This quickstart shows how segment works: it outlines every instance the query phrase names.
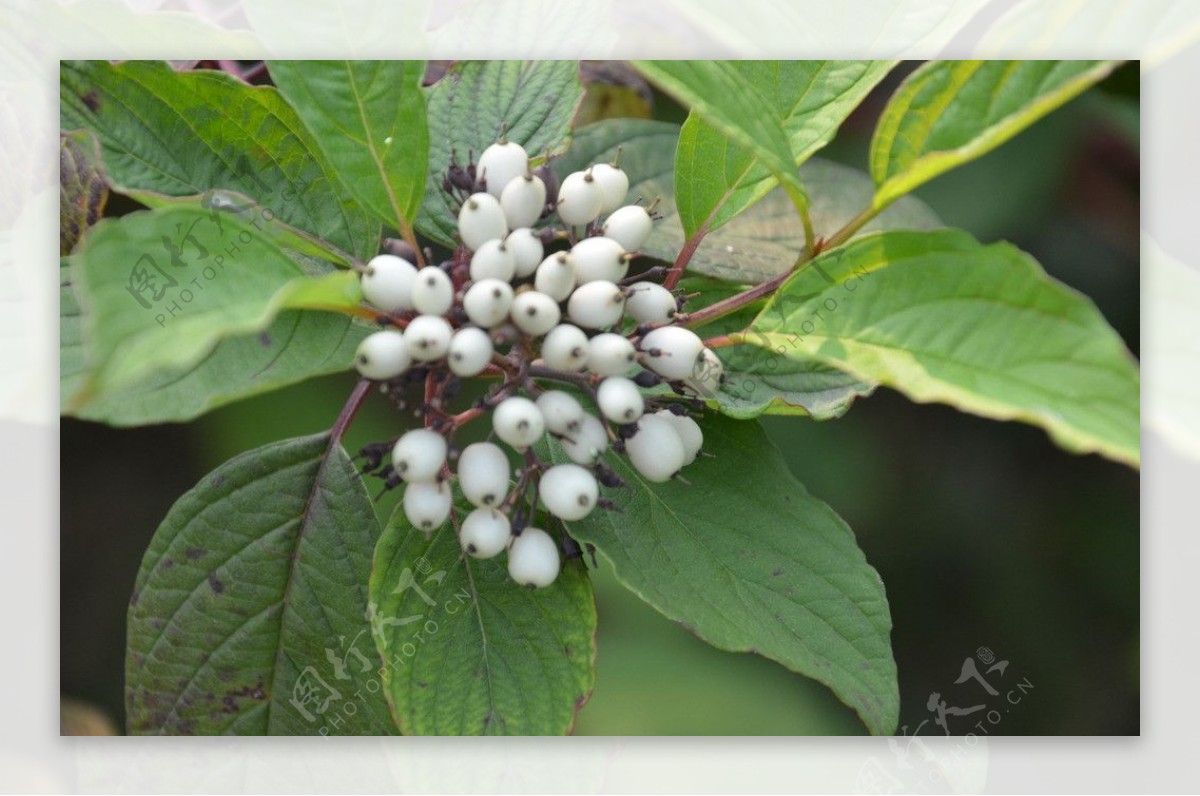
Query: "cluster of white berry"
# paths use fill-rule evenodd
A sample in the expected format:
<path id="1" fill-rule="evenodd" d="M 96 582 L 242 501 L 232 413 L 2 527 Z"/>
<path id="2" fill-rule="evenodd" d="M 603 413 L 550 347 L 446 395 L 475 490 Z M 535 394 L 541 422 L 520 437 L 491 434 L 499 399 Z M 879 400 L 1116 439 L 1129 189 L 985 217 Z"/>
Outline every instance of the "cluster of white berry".
<path id="1" fill-rule="evenodd" d="M 722 379 L 721 362 L 691 330 L 673 324 L 681 302 L 668 288 L 643 278 L 626 279 L 631 259 L 652 231 L 653 212 L 637 204 L 624 205 L 629 179 L 617 165 L 601 163 L 566 177 L 559 186 L 546 166 L 532 171 L 526 151 L 516 143 L 502 141 L 487 148 L 472 167 L 452 166 L 443 187 L 459 194 L 458 233 L 463 245 L 450 262 L 419 268 L 402 256 L 382 253 L 369 262 L 361 278 L 362 293 L 388 327 L 367 337 L 358 348 L 355 365 L 365 378 L 386 382 L 415 376 L 426 384 L 425 401 L 418 412 L 426 427 L 407 432 L 395 442 L 387 475 L 393 485 L 404 482 L 403 508 L 411 524 L 429 533 L 452 517 L 451 477 L 474 508 L 457 526 L 462 549 L 476 558 L 490 558 L 506 550 L 509 574 L 520 584 L 538 588 L 552 583 L 560 570 L 559 546 L 546 531 L 525 523 L 539 508 L 563 521 L 581 520 L 598 505 L 612 505 L 600 497 L 599 485 L 619 486 L 622 482 L 602 460 L 609 447 L 625 453 L 633 467 L 649 481 L 666 482 L 697 457 L 702 444 L 701 428 L 687 413 L 697 396 L 711 395 Z M 447 462 L 454 459 L 453 434 L 463 422 L 491 409 L 493 436 L 525 458 L 514 485 L 509 455 L 493 441 L 472 443 L 458 452 L 453 475 Z M 470 412 L 448 415 L 440 385 L 484 373 L 502 379 Z M 539 461 L 532 447 L 548 433 L 558 439 L 571 464 L 550 465 Z M 555 381 L 594 401 L 599 417 L 570 392 L 544 386 Z M 675 392 L 649 395 L 642 390 L 666 382 Z"/>

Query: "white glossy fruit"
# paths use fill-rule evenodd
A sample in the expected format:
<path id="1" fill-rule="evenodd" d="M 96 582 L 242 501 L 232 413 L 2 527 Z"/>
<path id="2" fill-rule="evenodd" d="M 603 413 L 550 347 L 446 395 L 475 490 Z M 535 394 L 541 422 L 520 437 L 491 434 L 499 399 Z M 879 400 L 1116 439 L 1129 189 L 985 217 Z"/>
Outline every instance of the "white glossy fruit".
<path id="1" fill-rule="evenodd" d="M 541 344 L 541 354 L 546 366 L 552 369 L 573 372 L 582 370 L 587 363 L 590 349 L 589 340 L 583 331 L 573 324 L 563 323 L 556 326 L 547 333 Z"/>
<path id="2" fill-rule="evenodd" d="M 483 371 L 492 359 L 493 346 L 490 336 L 482 329 L 473 326 L 461 328 L 453 334 L 449 347 L 447 357 L 448 366 L 453 373 L 461 377 L 468 377 L 477 375 Z"/>
<path id="3" fill-rule="evenodd" d="M 361 278 L 361 286 L 363 295 L 367 302 L 388 312 L 399 312 L 411 309 L 411 289 L 417 270 L 412 264 L 400 257 L 389 254 L 380 254 L 369 261 Z"/>
<path id="4" fill-rule="evenodd" d="M 498 506 L 503 502 L 508 493 L 511 470 L 507 455 L 499 446 L 488 442 L 479 442 L 468 445 L 461 453 L 456 466 L 456 471 L 463 494 L 473 506 Z"/>
<path id="5" fill-rule="evenodd" d="M 524 174 L 512 179 L 503 189 L 500 200 L 509 228 L 528 227 L 535 223 L 541 215 L 546 203 L 546 186 L 540 178 L 531 174 Z"/>
<path id="6" fill-rule="evenodd" d="M 558 575 L 561 564 L 557 545 L 549 535 L 540 529 L 531 526 L 525 528 L 510 544 L 507 558 L 510 577 L 520 585 L 532 588 L 541 588 L 551 585 Z"/>
<path id="7" fill-rule="evenodd" d="M 570 435 L 563 438 L 561 442 L 563 450 L 572 461 L 584 465 L 594 464 L 607 449 L 608 445 L 608 435 L 603 423 L 595 416 L 585 412 L 581 421 L 579 430 Z"/>
<path id="8" fill-rule="evenodd" d="M 449 517 L 451 511 L 452 499 L 451 489 L 446 482 L 417 482 L 406 485 L 402 502 L 405 514 L 411 524 L 427 533 L 441 526 Z"/>
<path id="9" fill-rule="evenodd" d="M 548 390 L 538 397 L 536 404 L 544 419 L 546 427 L 551 433 L 561 436 L 574 434 L 580 430 L 584 415 L 584 409 L 576 399 L 568 393 L 557 390 Z"/>
<path id="10" fill-rule="evenodd" d="M 476 559 L 488 559 L 496 556 L 506 548 L 511 538 L 511 524 L 509 518 L 496 508 L 484 507 L 475 509 L 466 516 L 462 523 L 459 538 L 462 549 Z"/>
<path id="11" fill-rule="evenodd" d="M 593 175 L 600 187 L 602 195 L 600 213 L 610 213 L 619 208 L 625 200 L 629 187 L 629 179 L 626 173 L 618 167 L 605 163 L 600 163 L 593 166 L 591 170 Z"/>
<path id="12" fill-rule="evenodd" d="M 413 319 L 406 328 L 404 335 L 408 351 L 413 360 L 421 362 L 435 361 L 445 356 L 448 350 L 453 331 L 449 323 L 442 317 L 435 315 L 420 315 Z"/>
<path id="13" fill-rule="evenodd" d="M 615 333 L 604 333 L 594 336 L 589 342 L 589 350 L 586 368 L 593 373 L 603 376 L 617 376 L 627 374 L 636 363 L 636 351 L 634 346 L 627 338 Z"/>
<path id="14" fill-rule="evenodd" d="M 687 466 L 694 461 L 703 445 L 703 434 L 701 429 L 694 419 L 686 415 L 678 415 L 666 409 L 655 412 L 656 416 L 662 417 L 672 424 L 683 443 L 685 455 L 683 465 Z"/>
<path id="15" fill-rule="evenodd" d="M 558 252 L 550 255 L 537 267 L 534 283 L 535 289 L 550 296 L 556 301 L 561 302 L 567 300 L 577 284 L 571 256 L 566 252 Z"/>
<path id="16" fill-rule="evenodd" d="M 489 240 L 505 238 L 508 231 L 505 215 L 497 198 L 487 193 L 477 193 L 470 196 L 464 203 L 458 214 L 458 230 L 463 243 L 470 249 L 475 250 Z"/>
<path id="17" fill-rule="evenodd" d="M 469 272 L 471 280 L 476 282 L 486 279 L 497 279 L 507 282 L 511 280 L 515 273 L 515 258 L 503 239 L 493 239 L 482 244 L 473 254 L 470 263 Z"/>
<path id="18" fill-rule="evenodd" d="M 356 368 L 363 377 L 374 380 L 387 380 L 400 375 L 406 371 L 412 362 L 403 333 L 393 330 L 382 330 L 365 337 L 356 350 L 355 361 Z"/>
<path id="19" fill-rule="evenodd" d="M 545 508 L 553 515 L 567 521 L 583 520 L 595 507 L 599 496 L 599 486 L 593 474 L 583 467 L 576 464 L 561 464 L 550 467 L 542 474 L 538 487 L 539 498 Z"/>
<path id="20" fill-rule="evenodd" d="M 487 192 L 497 198 L 501 197 L 503 190 L 511 180 L 526 173 L 529 169 L 528 157 L 525 149 L 514 142 L 494 143 L 486 148 L 480 156 L 476 166 L 476 172 L 485 183 Z"/>
<path id="21" fill-rule="evenodd" d="M 463 298 L 463 309 L 472 323 L 485 328 L 492 328 L 507 320 L 514 296 L 511 285 L 507 282 L 495 279 L 486 279 L 472 285 L 466 292 Z"/>
<path id="22" fill-rule="evenodd" d="M 651 282 L 635 282 L 627 288 L 626 313 L 640 323 L 667 323 L 674 317 L 678 308 L 675 296 L 661 285 Z"/>
<path id="23" fill-rule="evenodd" d="M 544 418 L 534 402 L 524 397 L 515 396 L 504 399 L 495 409 L 492 418 L 494 430 L 498 438 L 518 450 L 523 450 L 538 441 L 545 431 Z"/>
<path id="24" fill-rule="evenodd" d="M 529 228 L 522 227 L 514 230 L 505 238 L 506 247 L 513 253 L 515 268 L 515 276 L 521 278 L 527 277 L 533 273 L 544 257 L 544 248 L 540 237 Z"/>
<path id="25" fill-rule="evenodd" d="M 604 236 L 616 240 L 626 251 L 636 252 L 644 245 L 652 230 L 653 222 L 645 208 L 637 205 L 629 205 L 620 208 L 613 212 L 605 221 L 602 229 Z"/>
<path id="26" fill-rule="evenodd" d="M 643 353 L 643 360 L 646 365 L 657 373 L 671 380 L 680 380 L 692 377 L 698 359 L 704 349 L 703 341 L 694 333 L 687 329 L 677 326 L 663 326 L 649 331 L 640 341 L 639 348 Z"/>
<path id="27" fill-rule="evenodd" d="M 597 280 L 580 286 L 573 292 L 568 301 L 568 315 L 572 322 L 584 328 L 600 330 L 609 328 L 619 323 L 623 313 L 625 300 L 624 292 L 611 281 Z"/>
<path id="28" fill-rule="evenodd" d="M 606 237 L 589 237 L 580 241 L 572 247 L 571 254 L 576 280 L 578 284 L 601 280 L 617 282 L 624 278 L 628 270 L 629 263 L 625 256 L 625 251 L 617 241 Z"/>
<path id="29" fill-rule="evenodd" d="M 522 331 L 531 336 L 540 336 L 545 334 L 558 324 L 561 318 L 561 311 L 556 301 L 551 297 L 536 290 L 527 290 L 515 296 L 510 311 L 510 316 L 514 324 Z"/>
<path id="30" fill-rule="evenodd" d="M 710 349 L 704 348 L 695 363 L 691 377 L 685 381 L 683 385 L 702 397 L 712 397 L 720 391 L 724 370 L 723 364 L 717 355 Z"/>
<path id="31" fill-rule="evenodd" d="M 439 266 L 428 266 L 418 271 L 414 280 L 411 297 L 413 307 L 417 312 L 428 315 L 442 315 L 448 311 L 453 302 L 454 289 L 451 279 Z"/>
<path id="32" fill-rule="evenodd" d="M 665 419 L 652 414 L 644 416 L 637 422 L 638 428 L 634 435 L 625 441 L 625 450 L 630 462 L 639 473 L 649 481 L 659 483 L 667 481 L 681 469 L 686 458 L 684 444 L 673 424 Z"/>
<path id="33" fill-rule="evenodd" d="M 392 464 L 397 474 L 408 483 L 432 481 L 437 477 L 446 461 L 447 445 L 445 438 L 440 434 L 429 429 L 422 428 L 408 431 L 395 443 L 392 454 Z"/>
<path id="34" fill-rule="evenodd" d="M 640 390 L 632 380 L 621 376 L 611 376 L 602 381 L 597 390 L 597 404 L 602 414 L 612 422 L 620 424 L 632 423 L 642 416 L 645 407 L 644 400 Z"/>
<path id="35" fill-rule="evenodd" d="M 580 171 L 568 175 L 562 182 L 559 189 L 556 210 L 561 220 L 568 225 L 575 226 L 588 224 L 598 217 L 603 200 L 602 190 L 591 173 Z"/>

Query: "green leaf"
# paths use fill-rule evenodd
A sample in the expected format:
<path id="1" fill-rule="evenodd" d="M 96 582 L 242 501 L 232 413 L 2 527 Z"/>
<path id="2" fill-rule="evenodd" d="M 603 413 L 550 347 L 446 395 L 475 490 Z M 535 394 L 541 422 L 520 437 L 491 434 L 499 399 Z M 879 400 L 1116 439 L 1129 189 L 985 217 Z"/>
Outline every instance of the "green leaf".
<path id="1" fill-rule="evenodd" d="M 870 147 L 870 172 L 878 187 L 874 205 L 877 209 L 942 173 L 985 154 L 1107 76 L 1117 64 L 1113 61 L 931 61 L 913 72 L 896 91 L 881 115 Z"/>
<path id="2" fill-rule="evenodd" d="M 269 66 L 272 78 L 306 124 L 314 139 L 352 194 L 381 221 L 411 237 L 413 221 L 424 194 L 429 153 L 429 135 L 421 86 L 425 71 L 424 61 L 272 61 Z"/>
<path id="3" fill-rule="evenodd" d="M 594 680 L 596 613 L 591 584 L 580 558 L 564 561 L 561 573 L 552 586 L 532 591 L 518 586 L 508 577 L 504 556 L 484 561 L 463 556 L 454 528 L 445 526 L 429 539 L 412 527 L 399 509 L 386 528 L 377 547 L 370 583 L 372 622 L 376 643 L 388 674 L 387 693 L 400 727 L 408 735 L 540 735 L 569 733 L 577 712 L 591 694 Z"/>
<path id="4" fill-rule="evenodd" d="M 108 195 L 108 189 L 100 166 L 94 138 L 85 131 L 61 135 L 60 140 L 60 255 L 70 254 L 86 230 L 100 219 Z"/>
<path id="5" fill-rule="evenodd" d="M 312 275 L 255 225 L 267 228 L 271 222 L 252 217 L 249 224 L 238 215 L 182 204 L 106 220 L 92 229 L 76 257 L 71 279 L 83 312 L 85 350 L 90 378 L 81 393 L 81 400 L 132 388 L 159 373 L 179 372 L 203 359 L 222 337 L 264 330 L 282 308 L 312 308 L 347 312 L 357 309 L 362 299 L 354 272 L 328 272 L 328 265 Z"/>
<path id="6" fill-rule="evenodd" d="M 248 452 L 222 465 L 176 503 L 154 535 L 138 575 L 129 610 L 125 698 L 131 734 L 383 734 L 393 731 L 378 674 L 379 662 L 372 647 L 366 613 L 370 554 L 379 534 L 372 504 L 346 452 L 325 433 L 276 443 Z"/>
<path id="7" fill-rule="evenodd" d="M 690 483 L 649 484 L 619 456 L 607 457 L 628 487 L 608 492 L 621 511 L 596 511 L 585 520 L 568 524 L 574 539 L 594 544 L 611 562 L 618 579 L 651 606 L 721 650 L 758 653 L 830 687 L 841 700 L 855 709 L 871 732 L 885 734 L 895 731 L 899 707 L 897 676 L 890 645 L 891 620 L 882 582 L 856 545 L 853 533 L 831 508 L 811 495 L 789 473 L 786 463 L 757 423 L 712 416 L 703 419 L 704 449 L 713 456 L 698 458 L 685 472 Z"/>
<path id="8" fill-rule="evenodd" d="M 781 286 L 741 340 L 806 360 L 813 357 L 865 380 L 889 386 L 920 402 L 943 402 L 985 417 L 1026 422 L 1044 428 L 1060 446 L 1075 452 L 1095 452 L 1134 466 L 1139 462 L 1139 377 L 1135 360 L 1089 299 L 1049 278 L 1034 260 L 1009 244 L 982 245 L 958 230 L 926 233 L 887 232 L 860 239 L 820 257 Z"/>
<path id="9" fill-rule="evenodd" d="M 759 162 L 781 184 L 799 212 L 804 213 L 808 200 L 797 173 L 791 146 L 776 109 L 756 84 L 731 61 L 675 61 L 639 61 L 634 64 L 647 78 L 688 107 L 691 115 L 702 119 Z M 690 165 L 693 157 L 715 156 L 714 149 L 719 149 L 727 156 L 726 148 L 714 144 L 703 147 L 706 151 L 681 150 L 682 160 Z M 689 198 L 684 225 L 696 221 L 694 213 L 697 209 L 688 192 L 693 185 L 689 181 L 684 196 Z M 709 198 L 722 190 L 718 188 L 702 192 Z M 708 175 L 706 168 L 695 179 L 704 180 Z M 696 142 L 688 138 L 684 146 Z"/>
<path id="10" fill-rule="evenodd" d="M 555 172 L 561 177 L 592 162 L 610 161 L 621 146 L 621 166 L 631 176 L 630 199 L 659 200 L 657 211 L 661 216 L 640 253 L 670 263 L 676 259 L 686 240 L 673 200 L 673 171 L 671 165 L 680 128 L 670 123 L 636 120 L 607 120 L 578 130 L 569 152 L 554 161 Z M 688 272 L 740 283 L 762 282 L 792 266 L 804 245 L 804 235 L 789 197 L 778 189 L 702 241 L 690 262 Z M 869 176 L 855 169 L 819 158 L 811 158 L 799 169 L 800 178 L 811 191 L 809 212 L 818 235 L 833 233 L 870 204 L 874 188 Z M 881 229 L 931 229 L 942 225 L 935 214 L 916 197 L 904 197 L 879 215 L 858 234 Z"/>
<path id="11" fill-rule="evenodd" d="M 456 153 L 459 164 L 465 167 L 471 154 L 477 159 L 484 149 L 497 141 L 503 131 L 508 140 L 521 144 L 533 159 L 563 151 L 570 135 L 570 123 L 583 94 L 576 61 L 466 61 L 453 64 L 444 76 L 429 88 L 427 99 L 430 145 L 427 187 L 416 225 L 419 231 L 448 246 L 457 246 L 457 206 L 441 187 L 452 153 Z"/>
<path id="12" fill-rule="evenodd" d="M 793 163 L 801 164 L 832 139 L 840 124 L 892 67 L 892 61 L 732 61 L 733 70 L 763 93 L 774 119 L 786 133 Z M 738 145 L 702 116 L 692 113 L 682 127 L 675 159 L 676 201 L 685 236 L 691 237 L 701 230 L 714 231 L 759 200 L 777 185 L 777 180 L 755 154 Z M 811 201 L 818 194 L 801 176 L 801 180 L 808 188 Z"/>
<path id="13" fill-rule="evenodd" d="M 274 215 L 363 259 L 377 252 L 379 227 L 348 193 L 295 112 L 273 87 L 251 87 L 226 74 L 207 70 L 175 72 L 164 62 L 130 61 L 115 66 L 105 61 L 63 61 L 60 68 L 62 129 L 90 129 L 99 137 L 107 176 L 114 189 L 142 200 L 145 194 L 192 196 L 214 189 L 235 190 L 270 208 Z"/>

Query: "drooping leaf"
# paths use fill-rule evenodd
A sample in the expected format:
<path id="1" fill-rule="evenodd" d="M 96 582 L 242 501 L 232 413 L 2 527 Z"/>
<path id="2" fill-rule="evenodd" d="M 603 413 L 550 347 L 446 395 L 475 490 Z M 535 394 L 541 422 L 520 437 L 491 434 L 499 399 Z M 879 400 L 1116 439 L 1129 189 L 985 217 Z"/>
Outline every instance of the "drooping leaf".
<path id="1" fill-rule="evenodd" d="M 756 160 L 779 182 L 799 210 L 808 203 L 805 190 L 799 179 L 791 146 L 776 109 L 756 84 L 731 61 L 664 60 L 635 62 L 636 67 L 660 88 L 682 102 L 689 110 L 691 115 L 702 119 Z M 727 147 L 718 145 L 704 146 L 705 152 L 686 150 L 682 160 L 693 164 L 692 156 L 715 156 L 718 149 L 722 156 L 728 156 Z M 685 217 L 685 226 L 696 221 L 698 202 L 690 201 Z M 695 146 L 696 141 L 689 139 L 685 143 Z M 684 193 L 690 200 L 695 194 Z M 705 196 L 711 196 L 712 191 L 705 191 Z M 697 178 L 704 180 L 704 172 Z"/>
<path id="2" fill-rule="evenodd" d="M 640 253 L 669 263 L 676 259 L 686 240 L 674 203 L 672 160 L 680 128 L 670 123 L 640 120 L 607 120 L 578 130 L 568 152 L 553 163 L 559 177 L 594 162 L 611 161 L 621 146 L 621 164 L 630 177 L 629 201 L 641 199 L 645 205 L 658 198 L 657 212 L 661 217 Z M 804 246 L 804 235 L 791 202 L 778 188 L 748 210 L 703 240 L 690 261 L 688 271 L 738 283 L 761 282 L 791 267 Z M 817 235 L 830 235 L 869 205 L 874 191 L 870 178 L 858 170 L 819 158 L 810 158 L 798 172 L 811 193 L 809 210 Z M 858 234 L 883 229 L 931 229 L 942 225 L 933 212 L 916 197 L 904 197 L 878 216 Z"/>
<path id="3" fill-rule="evenodd" d="M 881 115 L 870 148 L 870 172 L 878 187 L 874 205 L 879 208 L 944 172 L 983 155 L 1108 75 L 1117 63 L 1112 61 L 996 61 L 931 61 L 918 69 L 898 88 Z"/>
<path id="4" fill-rule="evenodd" d="M 273 87 L 251 87 L 224 73 L 207 70 L 175 72 L 165 62 L 129 61 L 116 66 L 105 61 L 64 61 L 61 65 L 61 125 L 64 130 L 89 129 L 99 137 L 105 170 L 113 189 L 140 198 L 144 192 L 169 196 L 193 196 L 215 189 L 232 190 L 253 198 L 287 223 L 326 240 L 362 259 L 377 251 L 379 227 L 351 197 L 297 115 Z"/>
<path id="5" fill-rule="evenodd" d="M 964 232 L 887 232 L 866 237 L 823 255 L 782 285 L 741 340 L 804 360 L 815 358 L 860 378 L 889 386 L 920 402 L 943 402 L 982 416 L 1030 423 L 1045 429 L 1058 444 L 1074 452 L 1095 452 L 1134 466 L 1139 462 L 1139 380 L 1136 362 L 1090 300 L 1048 277 L 1035 261 L 1009 244 L 981 245 Z"/>
<path id="6" fill-rule="evenodd" d="M 96 153 L 94 139 L 84 131 L 62 135 L 60 139 L 60 255 L 70 254 L 87 228 L 95 224 L 100 218 L 109 192 Z"/>
<path id="7" fill-rule="evenodd" d="M 322 434 L 275 443 L 243 454 L 218 468 L 175 504 L 152 539 L 138 575 L 129 610 L 126 670 L 126 702 L 129 732 L 136 734 L 207 734 L 336 735 L 394 733 L 382 692 L 367 616 L 367 580 L 379 526 L 362 482 L 341 446 Z"/>
<path id="8" fill-rule="evenodd" d="M 387 693 L 400 726 L 407 735 L 540 735 L 569 733 L 577 712 L 593 691 L 596 613 L 590 581 L 579 558 L 565 561 L 560 575 L 550 587 L 534 590 L 520 587 L 508 576 L 504 555 L 484 561 L 463 557 L 455 530 L 447 524 L 428 540 L 398 511 L 386 528 L 376 550 L 370 585 L 373 632 L 388 675 Z"/>
<path id="9" fill-rule="evenodd" d="M 466 61 L 453 64 L 444 76 L 428 89 L 427 104 L 430 149 L 427 187 L 416 225 L 419 231 L 448 246 L 456 245 L 457 207 L 441 186 L 453 152 L 459 165 L 466 167 L 469 156 L 477 157 L 503 133 L 508 140 L 521 144 L 533 159 L 565 150 L 572 118 L 583 94 L 576 61 Z"/>
<path id="10" fill-rule="evenodd" d="M 348 271 L 331 272 L 324 264 L 317 273 L 308 273 L 266 234 L 238 215 L 181 204 L 105 221 L 93 228 L 75 258 L 70 280 L 83 311 L 83 340 L 89 377 L 79 397 L 84 401 L 142 386 L 162 374 L 184 372 L 208 354 L 222 337 L 263 331 L 282 308 L 304 308 L 351 311 L 362 301 L 355 273 Z"/>
<path id="11" fill-rule="evenodd" d="M 855 709 L 871 732 L 883 734 L 895 731 L 899 707 L 897 677 L 890 644 L 891 619 L 881 580 L 860 551 L 849 528 L 827 505 L 813 497 L 788 472 L 786 463 L 757 423 L 713 416 L 703 419 L 704 449 L 713 456 L 699 458 L 686 469 L 690 486 L 677 481 L 649 484 L 620 456 L 607 457 L 628 487 L 607 492 L 621 511 L 596 511 L 583 521 L 568 523 L 573 538 L 594 544 L 612 564 L 617 578 L 648 604 L 720 649 L 761 654 L 830 687 L 839 698 Z"/>
<path id="12" fill-rule="evenodd" d="M 892 67 L 892 62 L 882 61 L 733 61 L 733 70 L 763 93 L 774 119 L 786 133 L 794 164 L 801 164 L 831 140 L 840 124 Z M 681 130 L 675 160 L 675 200 L 685 235 L 691 237 L 699 230 L 714 231 L 767 194 L 778 182 L 759 156 L 741 146 L 695 112 L 688 117 Z M 800 176 L 809 190 L 810 201 L 816 201 L 817 192 Z"/>
<path id="13" fill-rule="evenodd" d="M 269 68 L 276 85 L 299 114 L 327 159 L 352 193 L 380 221 L 411 236 L 412 224 L 425 190 L 429 151 L 429 134 L 421 85 L 425 70 L 424 61 L 305 61 L 271 61 Z"/>

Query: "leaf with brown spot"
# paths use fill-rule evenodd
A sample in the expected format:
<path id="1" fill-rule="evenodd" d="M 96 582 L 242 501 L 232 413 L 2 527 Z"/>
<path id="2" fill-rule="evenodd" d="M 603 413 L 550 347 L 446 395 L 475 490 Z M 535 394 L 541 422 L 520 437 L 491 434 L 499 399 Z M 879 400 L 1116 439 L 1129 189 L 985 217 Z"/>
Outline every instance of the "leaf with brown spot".
<path id="1" fill-rule="evenodd" d="M 96 141 L 90 133 L 82 131 L 60 135 L 60 255 L 69 255 L 88 228 L 98 221 L 103 211 L 108 195 L 108 188 L 102 169 Z"/>

